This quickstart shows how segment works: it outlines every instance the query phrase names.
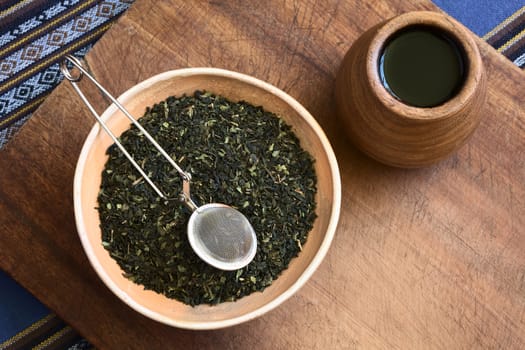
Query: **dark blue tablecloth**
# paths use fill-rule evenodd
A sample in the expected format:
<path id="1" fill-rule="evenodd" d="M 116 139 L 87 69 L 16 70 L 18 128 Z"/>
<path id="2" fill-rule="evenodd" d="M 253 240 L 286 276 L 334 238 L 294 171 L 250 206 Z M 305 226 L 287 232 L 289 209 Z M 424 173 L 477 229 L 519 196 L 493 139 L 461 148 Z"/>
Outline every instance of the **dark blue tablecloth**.
<path id="1" fill-rule="evenodd" d="M 525 0 L 501 0 L 497 1 L 481 0 L 433 0 L 436 5 L 457 19 L 476 34 L 481 37 L 501 53 L 523 69 L 525 66 Z"/>
<path id="2" fill-rule="evenodd" d="M 97 39 L 108 29 L 112 22 L 130 6 L 133 0 L 67 0 L 57 1 L 35 0 L 3 0 L 0 4 L 0 148 L 5 145 L 38 106 L 61 80 L 57 62 L 68 52 L 82 57 Z M 6 275 L 0 271 L 0 348 L 27 348 L 47 340 L 51 345 L 45 349 L 85 349 L 91 346 L 83 340 L 70 328 L 53 315 L 38 301 Z M 464 24 L 520 67 L 525 67 L 525 0 L 433 0 L 437 5 Z"/>

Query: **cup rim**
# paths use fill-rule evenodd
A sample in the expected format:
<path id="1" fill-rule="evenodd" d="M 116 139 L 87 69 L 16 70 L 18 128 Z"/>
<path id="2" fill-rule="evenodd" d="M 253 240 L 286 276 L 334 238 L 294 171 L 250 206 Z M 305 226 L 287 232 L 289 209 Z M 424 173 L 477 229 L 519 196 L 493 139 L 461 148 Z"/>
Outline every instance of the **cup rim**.
<path id="1" fill-rule="evenodd" d="M 393 18 L 382 24 L 373 37 L 367 53 L 366 72 L 371 89 L 383 105 L 399 118 L 429 120 L 445 119 L 455 115 L 468 103 L 474 98 L 478 85 L 482 78 L 482 68 L 481 55 L 472 35 L 458 22 L 440 13 L 431 11 L 413 11 Z M 401 101 L 392 95 L 384 86 L 381 81 L 378 66 L 379 59 L 386 43 L 401 30 L 417 26 L 432 27 L 444 32 L 453 39 L 461 49 L 465 60 L 465 80 L 457 93 L 449 100 L 439 105 L 432 107 L 422 107 L 412 106 Z"/>

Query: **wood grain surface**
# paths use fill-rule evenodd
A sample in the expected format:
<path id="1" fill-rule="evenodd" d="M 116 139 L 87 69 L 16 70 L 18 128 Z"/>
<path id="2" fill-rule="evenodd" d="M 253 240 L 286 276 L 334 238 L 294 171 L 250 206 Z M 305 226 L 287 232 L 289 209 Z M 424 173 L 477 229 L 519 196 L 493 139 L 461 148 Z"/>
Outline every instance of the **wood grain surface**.
<path id="1" fill-rule="evenodd" d="M 156 73 L 181 67 L 210 66 L 245 72 L 279 87 L 298 99 L 318 120 L 332 141 L 340 166 L 343 188 L 342 214 L 334 242 L 324 262 L 304 288 L 277 309 L 260 318 L 236 327 L 212 331 L 187 331 L 164 326 L 133 311 L 113 295 L 97 277 L 82 250 L 75 228 L 72 204 L 72 182 L 75 165 L 83 141 L 94 121 L 67 84 L 58 87 L 10 144 L 0 154 L 0 266 L 100 349 L 422 349 L 525 348 L 525 74 L 478 38 L 487 74 L 488 92 L 480 125 L 469 142 L 451 157 L 434 166 L 419 170 L 403 170 L 386 167 L 364 156 L 351 145 L 341 131 L 335 112 L 333 92 L 335 75 L 346 50 L 361 33 L 382 20 L 409 10 L 436 9 L 429 1 L 216 1 L 212 2 L 175 0 L 155 1 L 137 0 L 126 15 L 101 39 L 87 57 L 94 74 L 116 95 Z M 98 98 L 99 111 L 108 104 Z"/>

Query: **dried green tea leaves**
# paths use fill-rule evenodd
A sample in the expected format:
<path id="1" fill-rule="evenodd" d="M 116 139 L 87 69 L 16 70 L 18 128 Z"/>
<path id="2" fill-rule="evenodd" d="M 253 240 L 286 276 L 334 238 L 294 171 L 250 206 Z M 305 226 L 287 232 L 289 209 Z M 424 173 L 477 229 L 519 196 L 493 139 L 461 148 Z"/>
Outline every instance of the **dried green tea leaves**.
<path id="1" fill-rule="evenodd" d="M 198 205 L 209 203 L 225 203 L 241 211 L 249 220 L 257 234 L 258 244 L 256 256 L 247 267 L 234 271 L 224 271 L 213 268 L 198 258 L 191 248 L 187 239 L 186 226 L 191 213 L 178 199 L 182 186 L 180 177 L 167 161 L 150 145 L 142 134 L 133 126 L 120 137 L 121 142 L 154 181 L 171 200 L 162 200 L 143 180 L 117 147 L 111 146 L 108 151 L 109 158 L 102 173 L 102 186 L 98 196 L 103 245 L 125 272 L 126 277 L 144 287 L 191 305 L 212 304 L 235 300 L 256 291 L 261 291 L 271 284 L 301 250 L 315 219 L 316 177 L 311 156 L 301 148 L 299 141 L 287 124 L 277 116 L 244 102 L 234 103 L 210 93 L 197 91 L 193 96 L 171 97 L 147 110 L 139 122 L 177 162 L 180 166 L 192 174 L 192 196 Z"/>

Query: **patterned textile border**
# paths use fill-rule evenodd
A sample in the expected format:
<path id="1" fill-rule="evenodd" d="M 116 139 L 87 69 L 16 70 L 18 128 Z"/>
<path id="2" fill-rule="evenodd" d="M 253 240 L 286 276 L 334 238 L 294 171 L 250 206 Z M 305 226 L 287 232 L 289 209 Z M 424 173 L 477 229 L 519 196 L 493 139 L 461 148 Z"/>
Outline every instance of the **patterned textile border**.
<path id="1" fill-rule="evenodd" d="M 483 36 L 484 41 L 485 40 L 499 52 L 504 55 L 522 69 L 525 69 L 525 6 L 523 6 L 490 32 Z"/>
<path id="2" fill-rule="evenodd" d="M 82 58 L 92 45 L 131 4 L 134 0 L 64 0 L 60 1 L 36 0 L 25 0 L 21 1 L 7 0 L 0 6 L 0 148 L 10 139 L 62 79 L 58 66 L 58 63 L 65 54 L 72 53 Z"/>
<path id="3" fill-rule="evenodd" d="M 86 350 L 94 348 L 88 342 L 84 340 L 70 327 L 65 324 L 55 314 L 49 314 L 31 325 L 4 342 L 0 344 L 0 349 L 5 350 L 30 349 L 37 350 L 69 349 L 70 350 Z"/>

